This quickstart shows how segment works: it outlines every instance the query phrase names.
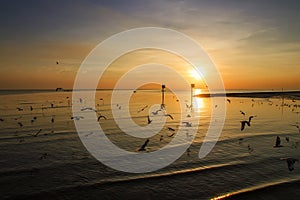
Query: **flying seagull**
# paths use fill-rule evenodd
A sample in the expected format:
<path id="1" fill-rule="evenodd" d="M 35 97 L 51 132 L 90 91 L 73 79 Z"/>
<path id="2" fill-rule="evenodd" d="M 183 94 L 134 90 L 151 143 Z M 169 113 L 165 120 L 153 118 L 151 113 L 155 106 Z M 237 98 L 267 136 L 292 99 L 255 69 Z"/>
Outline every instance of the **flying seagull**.
<path id="1" fill-rule="evenodd" d="M 286 160 L 288 167 L 289 171 L 293 171 L 294 169 L 294 165 L 297 160 L 298 162 L 298 159 L 292 158 L 281 158 L 281 160 Z"/>
<path id="2" fill-rule="evenodd" d="M 18 125 L 21 127 L 23 127 L 23 124 L 20 122 L 18 122 Z"/>
<path id="3" fill-rule="evenodd" d="M 108 119 L 104 116 L 100 114 L 97 120 L 98 121 L 100 121 L 101 118 L 106 119 L 104 120 Z"/>
<path id="4" fill-rule="evenodd" d="M 146 106 L 145 106 L 136 112 L 138 112 L 139 113 L 145 110 L 148 106 L 147 104 Z"/>
<path id="5" fill-rule="evenodd" d="M 38 135 L 42 130 L 43 129 L 39 129 L 39 131 L 33 136 L 35 137 L 39 136 Z"/>
<path id="6" fill-rule="evenodd" d="M 165 116 L 169 117 L 173 120 L 174 120 L 173 116 L 169 114 L 165 114 Z"/>
<path id="7" fill-rule="evenodd" d="M 144 151 L 147 149 L 145 149 L 148 144 L 150 140 L 148 138 L 144 143 L 139 149 L 138 151 Z"/>
<path id="8" fill-rule="evenodd" d="M 277 136 L 276 139 L 275 146 L 273 147 L 282 147 L 281 142 L 281 140 L 279 136 Z"/>
<path id="9" fill-rule="evenodd" d="M 71 119 L 77 120 L 84 119 L 84 117 L 82 116 L 72 116 Z"/>
<path id="10" fill-rule="evenodd" d="M 290 125 L 293 126 L 295 126 L 298 130 L 299 134 L 300 132 L 300 126 L 295 124 Z"/>
<path id="11" fill-rule="evenodd" d="M 85 110 L 95 111 L 96 113 L 96 110 L 94 108 L 90 107 L 85 107 L 87 108 L 82 108 L 81 111 L 87 111 Z"/>
<path id="12" fill-rule="evenodd" d="M 181 123 L 185 124 L 186 127 L 192 127 L 192 123 L 190 122 L 183 122 Z"/>
<path id="13" fill-rule="evenodd" d="M 167 127 L 169 131 L 174 131 L 176 130 L 170 127 Z"/>
<path id="14" fill-rule="evenodd" d="M 257 116 L 250 116 L 248 120 L 249 122 L 250 123 L 253 118 Z"/>
<path id="15" fill-rule="evenodd" d="M 149 114 L 147 117 L 148 121 L 148 125 L 149 124 L 153 121 L 151 120 L 150 119 Z"/>
<path id="16" fill-rule="evenodd" d="M 240 121 L 241 125 L 241 130 L 242 132 L 245 128 L 246 123 L 250 128 L 250 122 L 248 121 Z"/>
<path id="17" fill-rule="evenodd" d="M 157 115 L 158 113 L 159 112 L 163 110 L 159 109 L 151 113 L 154 115 Z"/>

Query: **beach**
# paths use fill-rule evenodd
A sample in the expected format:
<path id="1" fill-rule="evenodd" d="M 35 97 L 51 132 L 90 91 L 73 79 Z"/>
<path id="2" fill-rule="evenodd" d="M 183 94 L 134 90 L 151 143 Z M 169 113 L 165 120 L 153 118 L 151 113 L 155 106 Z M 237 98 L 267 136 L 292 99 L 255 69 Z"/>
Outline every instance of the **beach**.
<path id="1" fill-rule="evenodd" d="M 280 158 L 292 157 L 299 159 L 300 141 L 300 134 L 298 128 L 300 107 L 299 92 L 295 91 L 282 93 L 269 91 L 261 93 L 245 92 L 241 93 L 229 92 L 227 96 L 225 124 L 217 143 L 212 150 L 206 157 L 199 159 L 198 154 L 209 126 L 212 109 L 219 109 L 217 105 L 212 105 L 209 97 L 204 96 L 194 98 L 198 105 L 191 114 L 199 120 L 199 125 L 189 153 L 186 152 L 172 164 L 159 170 L 147 173 L 129 173 L 116 170 L 104 165 L 90 154 L 82 143 L 75 128 L 72 110 L 72 91 L 62 92 L 33 92 L 27 91 L 20 93 L 6 93 L 1 95 L 0 136 L 0 152 L 1 156 L 0 169 L 1 195 L 3 199 L 147 199 L 227 199 L 299 199 L 300 193 L 297 189 L 300 179 L 300 163 L 296 161 L 294 171 L 289 171 L 286 162 Z M 134 138 L 123 133 L 117 126 L 111 111 L 112 107 L 120 106 L 124 109 L 128 108 L 135 123 L 143 126 L 147 125 L 147 116 L 153 117 L 149 111 L 150 105 L 161 102 L 161 91 L 153 90 L 139 90 L 134 93 L 128 106 L 121 98 L 117 105 L 111 105 L 111 90 L 97 91 L 95 99 L 95 110 L 108 118 L 99 120 L 100 125 L 110 140 L 124 150 L 136 152 L 146 139 Z M 170 92 L 166 93 L 165 102 L 168 113 L 172 115 L 174 119 L 167 118 L 165 127 L 173 127 L 176 133 L 180 126 L 188 130 L 180 120 L 181 113 L 178 109 L 187 105 L 190 98 L 189 92 L 181 91 L 186 100 L 178 102 L 175 95 Z M 150 152 L 156 151 L 169 143 L 173 139 L 172 132 L 164 128 L 158 134 L 151 137 L 146 150 Z M 248 120 L 249 116 L 254 116 L 250 126 L 241 131 L 241 121 Z M 274 148 L 277 135 L 281 138 L 281 147 Z M 182 135 L 182 142 L 188 136 Z M 217 94 L 211 98 L 219 98 Z"/>

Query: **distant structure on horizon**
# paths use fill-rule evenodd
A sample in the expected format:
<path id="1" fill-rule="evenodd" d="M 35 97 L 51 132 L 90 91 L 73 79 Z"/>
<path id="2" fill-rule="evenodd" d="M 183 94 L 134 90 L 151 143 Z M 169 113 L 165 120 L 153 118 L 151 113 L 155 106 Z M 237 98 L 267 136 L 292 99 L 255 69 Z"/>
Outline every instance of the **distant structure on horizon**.
<path id="1" fill-rule="evenodd" d="M 63 88 L 56 88 L 55 92 L 56 91 L 64 91 Z"/>

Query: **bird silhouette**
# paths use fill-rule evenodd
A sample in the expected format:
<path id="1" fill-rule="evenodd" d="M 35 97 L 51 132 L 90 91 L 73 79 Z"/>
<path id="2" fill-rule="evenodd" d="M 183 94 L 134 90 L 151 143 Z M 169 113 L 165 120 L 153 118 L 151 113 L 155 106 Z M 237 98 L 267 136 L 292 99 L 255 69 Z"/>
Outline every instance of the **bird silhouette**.
<path id="1" fill-rule="evenodd" d="M 169 131 L 174 131 L 176 130 L 170 127 L 167 127 Z"/>
<path id="2" fill-rule="evenodd" d="M 147 104 L 146 106 L 145 106 L 136 112 L 139 113 L 145 110 L 148 106 Z"/>
<path id="3" fill-rule="evenodd" d="M 248 151 L 249 153 L 253 152 L 254 149 L 249 145 L 251 144 L 248 144 L 247 149 L 248 147 Z"/>
<path id="4" fill-rule="evenodd" d="M 250 123 L 253 118 L 257 116 L 250 116 L 248 119 L 248 121 L 244 120 L 245 121 L 240 121 L 241 125 L 241 130 L 242 132 L 245 128 L 245 125 L 248 125 L 250 128 L 251 124 Z"/>
<path id="5" fill-rule="evenodd" d="M 298 162 L 298 159 L 292 158 L 281 158 L 281 160 L 286 160 L 288 167 L 289 171 L 293 171 L 294 169 L 294 165 L 297 160 Z"/>
<path id="6" fill-rule="evenodd" d="M 190 153 L 191 151 L 189 147 L 186 151 L 187 152 L 187 156 L 190 156 Z"/>
<path id="7" fill-rule="evenodd" d="M 19 111 L 23 111 L 23 108 L 17 107 L 18 112 Z"/>
<path id="8" fill-rule="evenodd" d="M 192 123 L 190 122 L 183 122 L 181 123 L 185 124 L 186 127 L 192 127 Z"/>
<path id="9" fill-rule="evenodd" d="M 300 132 L 300 126 L 296 124 L 292 124 L 291 126 L 295 126 L 298 130 L 299 134 Z"/>
<path id="10" fill-rule="evenodd" d="M 85 107 L 87 108 L 82 108 L 81 111 L 87 111 L 85 110 L 95 111 L 96 113 L 96 110 L 94 108 L 90 107 Z"/>
<path id="11" fill-rule="evenodd" d="M 163 135 L 160 136 L 160 141 L 164 140 L 163 139 Z"/>
<path id="12" fill-rule="evenodd" d="M 172 137 L 176 134 L 175 133 L 174 131 L 171 135 L 168 135 L 168 137 Z"/>
<path id="13" fill-rule="evenodd" d="M 97 120 L 98 121 L 100 121 L 101 118 L 106 119 L 104 120 L 108 119 L 104 116 L 100 114 L 100 115 Z"/>
<path id="14" fill-rule="evenodd" d="M 157 115 L 158 113 L 159 112 L 163 110 L 161 109 L 159 109 L 150 113 L 154 114 L 152 115 Z"/>
<path id="15" fill-rule="evenodd" d="M 71 119 L 74 120 L 72 119 L 77 120 L 84 119 L 84 117 L 82 116 L 72 116 Z"/>
<path id="16" fill-rule="evenodd" d="M 42 130 L 43 129 L 39 129 L 39 130 L 35 135 L 34 133 L 34 137 L 37 137 Z"/>
<path id="17" fill-rule="evenodd" d="M 150 118 L 149 114 L 147 117 L 148 121 L 148 123 L 149 125 L 152 121 Z"/>
<path id="18" fill-rule="evenodd" d="M 150 140 L 148 138 L 144 143 L 138 150 L 139 151 L 144 151 L 147 149 L 145 149 L 148 144 Z"/>
<path id="19" fill-rule="evenodd" d="M 41 157 L 40 156 L 39 160 L 45 159 L 48 155 L 48 153 L 43 153 Z"/>
<path id="20" fill-rule="evenodd" d="M 290 141 L 288 136 L 285 137 L 287 143 L 288 142 Z"/>
<path id="21" fill-rule="evenodd" d="M 241 125 L 241 130 L 242 132 L 245 128 L 245 125 L 248 125 L 250 128 L 250 122 L 248 121 L 240 121 Z"/>
<path id="22" fill-rule="evenodd" d="M 173 120 L 174 120 L 173 116 L 169 114 L 168 114 L 163 115 L 169 117 Z"/>
<path id="23" fill-rule="evenodd" d="M 273 147 L 282 147 L 281 142 L 281 140 L 279 136 L 277 136 L 276 139 L 275 146 Z"/>
<path id="24" fill-rule="evenodd" d="M 249 120 L 248 118 L 249 124 L 253 118 L 257 116 L 249 116 Z"/>

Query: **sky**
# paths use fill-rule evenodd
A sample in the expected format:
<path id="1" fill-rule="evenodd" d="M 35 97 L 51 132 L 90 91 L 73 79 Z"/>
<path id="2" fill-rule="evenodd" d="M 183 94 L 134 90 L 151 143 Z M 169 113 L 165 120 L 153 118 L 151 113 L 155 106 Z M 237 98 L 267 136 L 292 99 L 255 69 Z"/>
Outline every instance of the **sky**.
<path id="1" fill-rule="evenodd" d="M 94 0 L 80 1 L 59 1 L 55 0 L 35 1 L 27 1 L 5 0 L 0 2 L 0 89 L 50 89 L 59 87 L 66 88 L 72 88 L 78 70 L 82 62 L 97 45 L 114 34 L 134 28 L 147 27 L 159 27 L 173 29 L 189 36 L 199 43 L 215 63 L 222 77 L 226 89 L 284 89 L 289 90 L 300 89 L 300 1 L 258 0 L 247 1 L 231 0 L 212 0 L 208 1 L 190 0 L 168 0 L 164 1 L 148 0 L 140 0 L 124 1 L 118 0 L 98 1 Z M 121 57 L 114 62 L 116 66 L 112 73 L 108 74 L 103 80 L 109 79 L 114 81 L 101 81 L 100 88 L 112 88 L 116 81 L 118 72 L 122 72 L 122 65 L 125 61 L 127 66 L 149 62 L 149 58 L 158 57 L 163 60 L 167 57 L 162 56 L 161 52 L 146 52 L 143 56 L 142 51 Z M 181 62 L 177 62 L 173 56 L 166 56 L 173 61 L 165 63 L 175 63 L 184 76 L 191 81 L 196 81 L 186 73 L 188 66 Z M 58 66 L 55 61 L 59 61 Z"/>

